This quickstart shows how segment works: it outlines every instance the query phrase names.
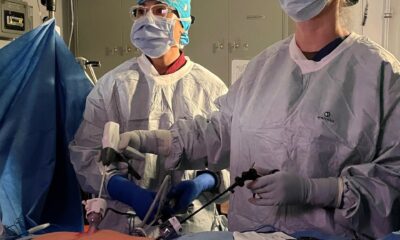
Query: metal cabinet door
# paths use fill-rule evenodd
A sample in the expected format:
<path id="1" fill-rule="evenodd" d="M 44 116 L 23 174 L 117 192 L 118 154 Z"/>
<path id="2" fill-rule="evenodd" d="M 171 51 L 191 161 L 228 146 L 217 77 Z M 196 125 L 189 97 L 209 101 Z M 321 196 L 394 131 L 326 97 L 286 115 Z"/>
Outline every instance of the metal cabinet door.
<path id="1" fill-rule="evenodd" d="M 123 53 L 121 61 L 125 61 L 131 58 L 141 55 L 141 52 L 136 48 L 132 45 L 130 38 L 131 30 L 133 22 L 134 21 L 130 18 L 130 14 L 129 11 L 132 6 L 136 5 L 136 1 L 128 0 L 122 0 L 121 13 L 120 11 L 121 16 L 122 38 L 122 43 Z"/>
<path id="2" fill-rule="evenodd" d="M 192 0 L 192 15 L 196 17 L 195 23 L 192 26 L 189 33 L 190 39 L 190 43 L 185 49 L 185 54 L 189 56 L 193 61 L 202 65 L 218 76 L 228 85 L 230 81 L 229 80 L 228 55 L 227 46 L 229 33 L 228 16 L 229 0 L 220 0 L 216 1 L 206 0 Z"/>
<path id="3" fill-rule="evenodd" d="M 77 27 L 77 56 L 81 56 L 91 60 L 99 60 L 101 63 L 101 68 L 97 68 L 95 69 L 97 77 L 100 78 L 105 73 L 112 69 L 122 62 L 121 56 L 123 51 L 119 47 L 123 45 L 122 41 L 121 6 L 121 0 L 79 0 L 76 5 Z"/>
<path id="4" fill-rule="evenodd" d="M 238 73 L 232 74 L 231 72 L 233 60 L 250 60 L 266 48 L 271 45 L 284 38 L 288 33 L 288 22 L 287 17 L 282 11 L 278 1 L 252 0 L 247 1 L 237 0 L 230 0 L 230 6 L 229 21 L 230 25 L 229 42 L 228 51 L 229 49 L 229 60 L 230 78 L 237 78 Z M 242 70 L 243 71 L 244 67 L 240 67 Z"/>
<path id="5" fill-rule="evenodd" d="M 237 59 L 251 59 L 267 47 L 280 40 L 285 36 L 284 27 L 285 16 L 282 11 L 278 1 L 252 0 L 247 1 L 237 0 L 230 0 L 230 15 L 229 19 L 230 25 L 230 42 L 229 44 L 230 60 Z"/>

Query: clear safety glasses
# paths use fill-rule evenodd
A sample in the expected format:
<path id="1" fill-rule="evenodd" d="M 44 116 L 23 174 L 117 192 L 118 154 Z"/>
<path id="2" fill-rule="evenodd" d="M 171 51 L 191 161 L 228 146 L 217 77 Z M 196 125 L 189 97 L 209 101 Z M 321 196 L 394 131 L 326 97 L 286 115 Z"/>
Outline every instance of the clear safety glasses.
<path id="1" fill-rule="evenodd" d="M 174 13 L 178 15 L 177 11 L 169 6 L 165 4 L 156 4 L 149 7 L 145 7 L 140 5 L 138 5 L 131 7 L 130 12 L 130 16 L 132 20 L 136 20 L 144 16 L 149 12 L 150 12 L 155 16 L 166 18 L 167 18 L 168 14 L 170 13 Z"/>

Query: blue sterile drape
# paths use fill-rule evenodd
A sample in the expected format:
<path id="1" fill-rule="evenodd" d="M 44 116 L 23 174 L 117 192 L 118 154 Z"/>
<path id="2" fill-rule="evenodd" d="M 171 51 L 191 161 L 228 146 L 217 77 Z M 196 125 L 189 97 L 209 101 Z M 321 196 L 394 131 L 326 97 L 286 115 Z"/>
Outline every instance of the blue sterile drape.
<path id="1" fill-rule="evenodd" d="M 44 223 L 52 223 L 51 227 L 46 231 L 81 231 L 83 225 L 79 186 L 69 158 L 68 149 L 68 144 L 71 140 L 81 121 L 86 97 L 92 87 L 81 68 L 67 48 L 63 41 L 55 31 L 55 21 L 50 21 L 15 40 L 0 50 L 0 213 L 4 225 L 18 234 L 22 234 L 31 227 Z"/>

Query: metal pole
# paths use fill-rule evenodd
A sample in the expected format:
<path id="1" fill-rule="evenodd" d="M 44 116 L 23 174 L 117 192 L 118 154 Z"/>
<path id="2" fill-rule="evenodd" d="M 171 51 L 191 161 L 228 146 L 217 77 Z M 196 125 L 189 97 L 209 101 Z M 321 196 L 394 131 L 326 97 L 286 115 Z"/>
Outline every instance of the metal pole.
<path id="1" fill-rule="evenodd" d="M 42 5 L 46 6 L 46 10 L 48 11 L 48 18 L 51 19 L 55 18 L 56 4 L 56 0 L 41 0 Z"/>
<path id="2" fill-rule="evenodd" d="M 49 19 L 51 19 L 55 18 L 55 12 L 53 11 L 49 11 Z"/>
<path id="3" fill-rule="evenodd" d="M 392 13 L 391 4 L 391 0 L 385 0 L 384 5 L 384 23 L 382 41 L 383 44 L 382 44 L 385 49 L 389 49 L 389 39 L 390 25 L 390 21 L 393 15 Z"/>

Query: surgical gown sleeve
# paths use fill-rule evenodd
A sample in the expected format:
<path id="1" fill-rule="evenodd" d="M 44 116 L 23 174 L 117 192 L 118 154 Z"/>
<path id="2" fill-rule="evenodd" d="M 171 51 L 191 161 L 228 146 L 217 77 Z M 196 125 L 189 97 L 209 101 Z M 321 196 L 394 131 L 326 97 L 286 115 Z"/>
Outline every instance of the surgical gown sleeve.
<path id="1" fill-rule="evenodd" d="M 86 192 L 95 194 L 99 192 L 101 181 L 101 166 L 98 161 L 101 149 L 101 143 L 103 132 L 103 128 L 107 120 L 107 111 L 105 110 L 103 97 L 102 84 L 96 85 L 87 98 L 85 107 L 84 118 L 76 134 L 74 140 L 69 144 L 71 161 L 75 170 L 78 180 L 82 188 Z"/>
<path id="2" fill-rule="evenodd" d="M 173 138 L 172 142 L 171 153 L 164 162 L 167 169 L 202 169 L 207 168 L 213 171 L 221 170 L 229 167 L 231 125 L 233 112 L 235 101 L 235 95 L 240 87 L 241 78 L 232 85 L 227 94 L 220 97 L 216 100 L 216 104 L 219 110 L 213 112 L 206 117 L 201 116 L 197 116 L 192 120 L 179 120 L 171 127 L 171 131 Z"/>
<path id="3" fill-rule="evenodd" d="M 400 94 L 400 67 L 399 63 L 392 65 L 383 61 L 380 74 L 380 114 L 379 133 L 376 140 L 375 156 L 370 160 L 366 160 L 363 164 L 349 166 L 344 169 L 341 174 L 344 181 L 344 187 L 342 207 L 335 211 L 335 218 L 337 222 L 345 227 L 350 227 L 357 232 L 363 234 L 370 236 L 382 236 L 389 232 L 394 228 L 399 227 L 400 221 L 399 215 L 400 205 Z"/>

